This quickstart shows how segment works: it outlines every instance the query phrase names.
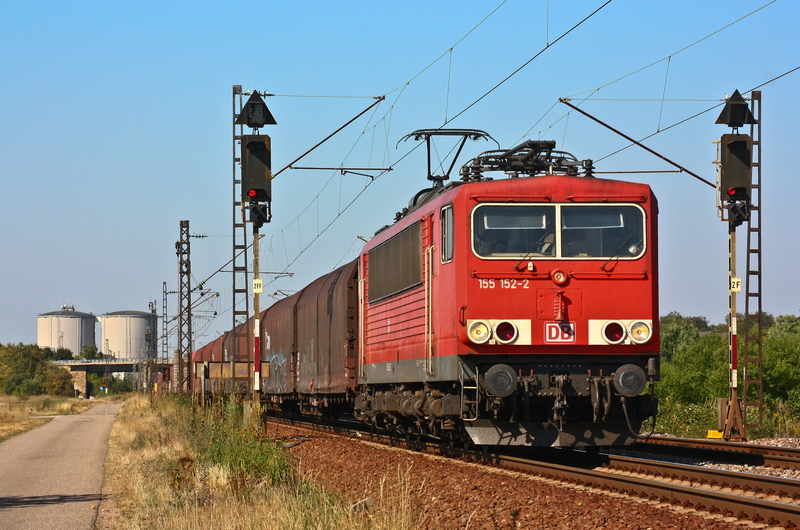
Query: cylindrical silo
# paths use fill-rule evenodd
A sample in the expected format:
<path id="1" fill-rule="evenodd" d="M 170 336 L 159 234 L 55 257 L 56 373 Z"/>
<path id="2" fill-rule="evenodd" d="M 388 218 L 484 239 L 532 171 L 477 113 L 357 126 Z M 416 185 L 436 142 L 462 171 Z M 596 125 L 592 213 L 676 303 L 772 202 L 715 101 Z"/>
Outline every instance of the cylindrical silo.
<path id="1" fill-rule="evenodd" d="M 102 341 L 100 349 L 107 355 L 112 355 L 118 359 L 146 359 L 148 346 L 147 339 L 147 334 L 153 323 L 151 313 L 142 311 L 118 311 L 120 312 L 108 313 L 100 316 L 101 325 Z"/>
<path id="2" fill-rule="evenodd" d="M 57 311 L 38 315 L 37 324 L 37 344 L 41 347 L 47 347 L 55 350 L 61 348 L 69 349 L 75 357 L 80 355 L 84 346 L 95 346 L 95 326 L 98 319 L 92 314 L 75 311 L 75 305 L 63 305 L 61 311 Z"/>

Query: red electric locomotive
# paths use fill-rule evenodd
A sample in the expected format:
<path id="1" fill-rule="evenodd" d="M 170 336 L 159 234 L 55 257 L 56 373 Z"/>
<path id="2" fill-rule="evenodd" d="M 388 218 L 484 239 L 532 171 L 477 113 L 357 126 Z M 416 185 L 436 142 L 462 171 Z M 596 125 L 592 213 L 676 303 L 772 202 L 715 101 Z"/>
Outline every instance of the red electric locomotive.
<path id="1" fill-rule="evenodd" d="M 647 185 L 593 177 L 591 163 L 555 149 L 554 142 L 530 141 L 510 150 L 485 152 L 462 167 L 460 181 L 445 183 L 449 176 L 428 175 L 435 185 L 417 194 L 392 225 L 380 230 L 361 252 L 357 261 L 317 280 L 306 289 L 276 304 L 262 315 L 262 397 L 272 408 L 332 415 L 347 411 L 375 428 L 401 435 L 421 435 L 482 445 L 516 445 L 573 447 L 632 443 L 644 420 L 657 412 L 652 387 L 659 375 L 656 199 Z M 490 138 L 485 132 L 470 130 L 422 130 L 408 136 L 428 141 L 436 135 L 461 135 L 459 153 L 468 139 Z M 501 170 L 508 178 L 488 178 Z"/>

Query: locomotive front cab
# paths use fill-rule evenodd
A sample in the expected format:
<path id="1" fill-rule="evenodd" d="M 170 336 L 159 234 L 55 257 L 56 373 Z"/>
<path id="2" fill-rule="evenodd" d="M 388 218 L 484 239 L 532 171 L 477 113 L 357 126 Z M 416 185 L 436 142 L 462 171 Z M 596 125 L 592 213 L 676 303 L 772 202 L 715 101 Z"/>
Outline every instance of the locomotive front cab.
<path id="1" fill-rule="evenodd" d="M 655 399 L 643 393 L 658 377 L 656 250 L 651 237 L 655 227 L 655 201 L 646 185 L 563 176 L 487 182 L 486 201 L 477 193 L 470 194 L 474 202 L 469 213 L 470 233 L 463 328 L 460 338 L 465 354 L 461 356 L 465 387 L 473 386 L 473 407 L 465 427 L 475 443 L 567 446 L 631 444 L 644 419 L 655 414 Z M 500 194 L 509 197 L 503 202 L 490 199 Z"/>
<path id="2" fill-rule="evenodd" d="M 619 181 L 591 178 L 592 161 L 579 161 L 547 141 L 530 141 L 510 150 L 485 152 L 460 168 L 460 181 L 444 185 L 445 177 L 429 175 L 435 186 L 416 194 L 407 208 L 397 214 L 395 224 L 379 230 L 359 256 L 358 396 L 354 400 L 354 416 L 380 429 L 400 435 L 428 434 L 441 439 L 469 441 L 478 445 L 512 445 L 568 447 L 632 443 L 644 419 L 655 414 L 655 400 L 642 394 L 658 377 L 656 203 L 649 186 Z M 422 131 L 410 136 L 427 139 L 439 134 L 480 136 L 480 131 Z M 501 170 L 511 178 L 490 179 L 482 173 Z"/>

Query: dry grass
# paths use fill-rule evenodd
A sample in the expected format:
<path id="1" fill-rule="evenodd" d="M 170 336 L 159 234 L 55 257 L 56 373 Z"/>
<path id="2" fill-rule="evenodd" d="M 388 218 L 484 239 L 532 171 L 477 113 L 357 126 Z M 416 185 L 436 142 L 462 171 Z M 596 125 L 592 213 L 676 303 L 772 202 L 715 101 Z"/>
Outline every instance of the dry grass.
<path id="1" fill-rule="evenodd" d="M 392 478 L 390 488 L 386 480 L 366 488 L 364 497 L 371 497 L 375 502 L 367 509 L 355 509 L 335 495 L 328 494 L 307 481 L 298 479 L 296 471 L 274 474 L 275 465 L 261 467 L 265 474 L 256 478 L 230 467 L 229 460 L 211 458 L 216 441 L 210 440 L 200 424 L 214 424 L 213 429 L 219 429 L 219 415 L 209 423 L 207 411 L 191 414 L 191 409 L 172 398 L 134 396 L 123 405 L 111 434 L 106 469 L 106 478 L 109 482 L 120 514 L 113 527 L 126 530 L 153 529 L 174 530 L 183 529 L 228 530 L 274 528 L 286 529 L 401 530 L 414 528 L 414 513 L 410 504 L 410 481 L 406 472 Z M 278 453 L 268 457 L 282 459 L 294 468 L 289 456 L 279 449 Z M 275 447 L 268 441 L 264 441 L 264 448 Z M 242 431 L 240 422 L 234 430 Z"/>
<path id="2" fill-rule="evenodd" d="M 70 398 L 43 396 L 38 396 L 27 398 L 22 398 L 10 396 L 0 396 L 0 442 L 46 423 L 51 420 L 41 416 L 51 416 L 73 414 L 78 414 L 103 401 L 97 400 L 83 400 Z"/>

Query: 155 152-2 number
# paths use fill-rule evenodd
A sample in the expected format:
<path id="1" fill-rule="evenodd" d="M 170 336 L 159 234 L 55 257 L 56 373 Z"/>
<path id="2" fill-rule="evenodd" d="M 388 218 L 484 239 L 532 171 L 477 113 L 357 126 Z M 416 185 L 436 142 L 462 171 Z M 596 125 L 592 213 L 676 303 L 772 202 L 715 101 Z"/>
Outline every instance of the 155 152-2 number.
<path id="1" fill-rule="evenodd" d="M 529 279 L 479 279 L 479 285 L 480 289 L 493 289 L 497 288 L 504 289 L 529 289 Z"/>

